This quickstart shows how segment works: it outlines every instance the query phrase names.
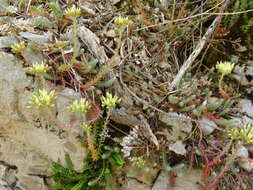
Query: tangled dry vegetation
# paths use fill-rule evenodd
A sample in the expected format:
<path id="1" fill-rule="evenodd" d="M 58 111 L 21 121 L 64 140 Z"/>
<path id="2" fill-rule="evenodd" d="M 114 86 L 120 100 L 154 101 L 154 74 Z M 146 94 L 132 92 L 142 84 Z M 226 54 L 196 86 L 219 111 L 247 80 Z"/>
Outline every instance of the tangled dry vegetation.
<path id="1" fill-rule="evenodd" d="M 31 109 L 42 109 L 47 113 L 54 106 L 53 102 L 57 97 L 57 90 L 67 87 L 73 89 L 81 95 L 82 99 L 74 101 L 69 110 L 83 115 L 84 124 L 81 126 L 84 132 L 82 144 L 89 149 L 90 155 L 86 159 L 82 172 L 74 172 L 71 160 L 66 154 L 67 168 L 58 163 L 54 164 L 52 171 L 54 182 L 51 188 L 62 190 L 100 189 L 104 187 L 111 189 L 118 189 L 119 181 L 112 180 L 112 176 L 122 177 L 128 175 L 128 166 L 134 167 L 138 174 L 150 175 L 155 171 L 163 170 L 170 173 L 170 185 L 174 186 L 177 180 L 172 174 L 179 168 L 200 168 L 202 172 L 202 180 L 198 182 L 203 189 L 252 189 L 252 150 L 251 145 L 253 141 L 252 118 L 241 111 L 239 106 L 240 98 L 252 97 L 252 75 L 242 75 L 232 71 L 247 67 L 247 60 L 252 59 L 253 2 L 249 0 L 181 0 L 161 1 L 142 0 L 138 1 L 124 0 L 99 1 L 95 0 L 86 1 L 12 0 L 2 0 L 0 5 L 1 15 L 0 22 L 1 48 L 16 55 L 23 63 L 28 75 L 34 76 L 34 81 L 39 84 L 28 104 Z M 60 124 L 51 117 L 55 124 Z"/>

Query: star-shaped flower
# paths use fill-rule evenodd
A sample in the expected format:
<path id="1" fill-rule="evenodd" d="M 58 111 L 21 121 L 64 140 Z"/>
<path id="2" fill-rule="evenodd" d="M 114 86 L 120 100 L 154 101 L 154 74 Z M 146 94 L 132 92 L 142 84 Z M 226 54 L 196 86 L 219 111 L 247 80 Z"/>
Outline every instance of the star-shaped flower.
<path id="1" fill-rule="evenodd" d="M 105 97 L 103 96 L 102 96 L 101 100 L 102 102 L 102 106 L 104 107 L 108 107 L 106 108 L 111 109 L 117 106 L 115 105 L 117 104 L 122 100 L 116 96 L 113 97 L 112 94 L 111 94 L 107 92 Z"/>
<path id="2" fill-rule="evenodd" d="M 44 89 L 40 89 L 39 91 L 33 94 L 28 102 L 29 106 L 26 107 L 31 108 L 31 107 L 40 108 L 51 108 L 55 105 L 52 102 L 57 98 L 56 94 L 54 90 L 49 92 L 48 91 Z"/>
<path id="3" fill-rule="evenodd" d="M 72 104 L 69 107 L 69 108 L 71 111 L 72 112 L 77 112 L 84 113 L 88 111 L 89 108 L 90 110 L 91 105 L 86 99 L 82 98 L 79 100 L 74 100 Z"/>
<path id="4" fill-rule="evenodd" d="M 234 67 L 234 63 L 233 63 L 226 61 L 224 62 L 220 62 L 216 64 L 216 68 L 221 74 L 226 75 L 230 74 L 232 71 Z"/>

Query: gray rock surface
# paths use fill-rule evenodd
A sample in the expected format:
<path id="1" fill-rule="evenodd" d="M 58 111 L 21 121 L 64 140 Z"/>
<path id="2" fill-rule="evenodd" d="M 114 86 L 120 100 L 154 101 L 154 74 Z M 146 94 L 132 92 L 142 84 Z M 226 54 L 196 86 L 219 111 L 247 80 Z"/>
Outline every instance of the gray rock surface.
<path id="1" fill-rule="evenodd" d="M 105 63 L 108 59 L 107 55 L 105 53 L 104 48 L 100 45 L 100 41 L 98 37 L 90 30 L 84 26 L 82 26 L 78 28 L 78 35 L 82 42 L 86 45 L 90 52 L 94 54 L 102 63 Z"/>
<path id="2" fill-rule="evenodd" d="M 36 48 L 34 48 L 34 44 L 28 44 L 23 53 L 24 58 L 27 63 L 37 63 L 46 62 L 46 59 L 40 51 L 36 50 Z"/>
<path id="3" fill-rule="evenodd" d="M 177 171 L 176 172 L 175 185 L 173 188 L 169 183 L 169 178 L 168 173 L 162 172 L 160 174 L 158 178 L 154 184 L 151 190 L 193 190 L 201 190 L 200 186 L 196 183 L 201 180 L 201 174 L 202 174 L 201 170 L 190 170 L 182 169 Z"/>
<path id="4" fill-rule="evenodd" d="M 48 43 L 52 36 L 52 33 L 46 33 L 43 35 L 34 34 L 29 32 L 21 32 L 18 34 L 22 37 L 37 43 L 39 44 L 43 44 L 42 45 L 46 43 Z"/>
<path id="5" fill-rule="evenodd" d="M 247 116 L 253 117 L 253 105 L 251 101 L 252 100 L 246 99 L 241 99 L 238 104 L 238 107 L 242 110 L 239 112 L 246 113 Z"/>
<path id="6" fill-rule="evenodd" d="M 55 108 L 50 112 L 46 114 L 34 109 L 27 109 L 27 102 L 33 92 L 33 89 L 37 89 L 36 84 L 26 75 L 22 64 L 11 54 L 0 52 L 0 190 L 7 190 L 11 189 L 20 190 L 47 190 L 48 188 L 44 183 L 42 176 L 46 177 L 50 175 L 49 171 L 51 163 L 59 161 L 64 164 L 64 157 L 66 152 L 70 155 L 74 163 L 75 169 L 79 170 L 83 165 L 83 160 L 86 154 L 86 149 L 82 146 L 78 136 L 80 136 L 80 131 L 79 126 L 82 121 L 80 116 L 73 115 L 66 110 L 66 106 L 74 99 L 78 97 L 74 90 L 66 89 L 57 92 L 58 97 L 55 104 Z M 8 169 L 9 165 L 15 167 L 15 170 Z M 55 115 L 58 111 L 58 116 Z"/>
<path id="7" fill-rule="evenodd" d="M 12 46 L 14 44 L 18 43 L 18 40 L 13 36 L 3 36 L 1 37 L 0 38 L 0 48 L 8 48 Z"/>
<path id="8" fill-rule="evenodd" d="M 162 189 L 167 190 L 168 188 L 168 187 L 169 183 L 168 185 L 169 179 L 168 181 L 169 177 L 168 174 L 164 172 L 161 172 L 159 176 L 155 182 L 151 190 L 164 190 Z M 167 178 L 167 182 L 166 180 Z"/>
<path id="9" fill-rule="evenodd" d="M 212 133 L 214 130 L 218 128 L 218 125 L 217 127 L 216 123 L 205 117 L 202 117 L 199 121 L 199 125 L 202 130 L 202 131 L 204 135 L 208 135 Z"/>
<path id="10" fill-rule="evenodd" d="M 148 186 L 147 184 L 138 182 L 136 179 L 129 179 L 125 185 L 123 186 L 121 190 L 150 190 L 149 184 Z"/>
<path id="11" fill-rule="evenodd" d="M 174 143 L 171 143 L 169 146 L 169 150 L 170 150 L 176 153 L 176 154 L 185 155 L 186 153 L 185 144 L 181 141 L 179 140 Z"/>
<path id="12" fill-rule="evenodd" d="M 9 2 L 6 0 L 0 0 L 0 6 L 1 4 L 0 9 L 0 15 L 3 15 L 4 14 L 6 9 L 9 5 Z"/>

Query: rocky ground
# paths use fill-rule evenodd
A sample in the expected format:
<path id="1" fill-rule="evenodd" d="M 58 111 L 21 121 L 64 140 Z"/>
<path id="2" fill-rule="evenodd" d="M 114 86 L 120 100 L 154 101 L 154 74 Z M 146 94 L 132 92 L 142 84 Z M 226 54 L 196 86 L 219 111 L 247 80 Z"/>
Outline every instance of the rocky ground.
<path id="1" fill-rule="evenodd" d="M 250 190 L 253 186 L 252 182 L 253 124 L 253 105 L 252 100 L 253 82 L 252 40 L 248 32 L 253 27 L 248 20 L 251 14 L 237 11 L 252 10 L 253 6 L 248 0 L 224 1 L 189 2 L 185 1 L 142 1 L 137 5 L 131 1 L 56 1 L 56 8 L 47 0 L 29 1 L 0 0 L 0 190 L 49 190 L 50 185 L 54 183 L 52 176 L 52 164 L 57 162 L 66 167 L 65 159 L 66 153 L 71 157 L 75 171 L 81 173 L 84 167 L 83 163 L 90 151 L 88 140 L 81 126 L 84 121 L 94 126 L 96 120 L 106 121 L 106 111 L 100 104 L 100 99 L 107 91 L 121 98 L 119 105 L 112 110 L 108 124 L 108 138 L 105 142 L 109 147 L 119 148 L 125 163 L 124 167 L 116 170 L 116 174 L 111 181 L 115 189 L 130 190 L 209 190 L 213 189 Z M 29 100 L 42 86 L 48 90 L 54 90 L 58 93 L 53 108 L 49 111 L 27 108 Z M 70 112 L 68 108 L 71 102 L 82 97 L 93 103 L 84 120 L 83 115 Z M 45 81 L 28 72 L 27 68 L 42 62 L 48 63 L 50 69 L 45 76 Z M 219 79 L 220 74 L 215 67 L 216 63 L 223 61 L 233 63 L 233 71 L 224 77 L 221 88 Z M 81 11 L 76 20 L 69 16 L 66 12 L 74 4 Z M 126 28 L 116 24 L 116 18 L 129 18 Z M 24 41 L 25 46 L 18 53 L 12 46 Z M 224 15 L 225 10 L 241 15 L 233 19 Z M 244 132 L 232 134 L 232 129 L 244 129 L 244 126 L 251 126 Z M 236 28 L 236 24 L 247 31 L 242 35 Z M 143 167 L 138 167 L 138 159 L 144 162 Z M 173 85 L 179 77 L 179 84 Z M 213 18 L 208 16 L 211 9 Z M 185 65 L 191 65 L 185 71 Z M 126 141 L 133 138 L 134 142 Z"/>
<path id="2" fill-rule="evenodd" d="M 80 146 L 80 138 L 77 137 L 81 135 L 79 126 L 82 121 L 69 113 L 62 113 L 57 116 L 60 122 L 73 126 L 70 128 L 61 128 L 52 126 L 51 124 L 38 117 L 40 114 L 26 108 L 28 99 L 31 93 L 28 89 L 34 88 L 31 78 L 27 77 L 21 64 L 13 55 L 1 52 L 0 70 L 1 98 L 1 126 L 0 130 L 1 136 L 0 140 L 1 142 L 0 150 L 1 154 L 0 168 L 1 190 L 45 190 L 49 188 L 47 186 L 50 182 L 50 164 L 59 160 L 64 164 L 64 156 L 66 152 L 70 154 L 76 170 L 81 170 L 83 159 L 87 153 L 87 150 Z M 156 190 L 169 188 L 168 179 L 168 173 L 163 172 L 159 173 L 156 172 L 154 177 L 157 177 L 154 182 L 150 180 L 142 182 L 142 178 L 131 178 L 122 184 L 124 190 L 137 189 L 143 190 L 149 189 Z M 190 189 L 197 189 L 196 183 L 200 178 L 200 171 L 189 170 L 189 173 L 184 170 L 178 170 L 177 184 L 178 183 L 177 189 L 184 189 L 185 185 Z M 58 109 L 64 108 L 71 99 L 78 97 L 78 94 L 70 89 L 66 88 L 59 92 L 60 96 L 56 104 Z"/>

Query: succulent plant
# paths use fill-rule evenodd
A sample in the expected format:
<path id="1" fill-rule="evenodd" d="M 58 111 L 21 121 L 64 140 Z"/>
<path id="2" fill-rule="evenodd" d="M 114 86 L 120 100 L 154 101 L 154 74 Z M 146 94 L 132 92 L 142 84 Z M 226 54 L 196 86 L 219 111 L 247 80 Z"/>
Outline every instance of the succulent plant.
<path id="1" fill-rule="evenodd" d="M 64 12 L 65 16 L 71 19 L 72 20 L 74 20 L 78 18 L 79 16 L 80 18 L 81 13 L 81 9 L 79 8 L 77 8 L 74 6 L 70 8 L 67 8 Z"/>
<path id="2" fill-rule="evenodd" d="M 117 106 L 115 105 L 117 104 L 122 100 L 116 96 L 113 97 L 112 94 L 111 94 L 107 92 L 105 97 L 103 96 L 102 96 L 101 100 L 102 102 L 102 106 L 104 107 L 108 107 L 106 108 L 111 109 Z"/>
<path id="3" fill-rule="evenodd" d="M 124 17 L 118 16 L 120 17 L 116 17 L 114 21 L 115 25 L 119 27 L 122 27 L 133 24 L 133 20 L 132 22 L 128 17 Z"/>
<path id="4" fill-rule="evenodd" d="M 79 100 L 74 100 L 70 106 L 69 105 L 69 110 L 70 108 L 71 112 L 77 112 L 84 113 L 88 111 L 89 108 L 90 110 L 91 105 L 86 99 L 82 98 Z"/>
<path id="5" fill-rule="evenodd" d="M 40 89 L 39 91 L 33 94 L 28 102 L 29 106 L 26 107 L 31 108 L 31 107 L 40 108 L 51 108 L 55 105 L 52 102 L 57 98 L 55 91 L 52 91 L 48 92 L 48 91 L 44 89 Z"/>
<path id="6" fill-rule="evenodd" d="M 248 125 L 245 125 L 241 128 L 233 128 L 228 131 L 228 134 L 229 138 L 233 139 L 234 140 L 238 140 L 242 142 L 244 144 L 253 144 L 253 127 L 251 125 L 247 124 Z"/>
<path id="7" fill-rule="evenodd" d="M 44 76 L 47 72 L 49 69 L 50 71 L 50 65 L 49 67 L 46 63 L 42 62 L 43 63 L 36 63 L 32 64 L 32 66 L 27 68 L 27 71 L 28 73 L 40 76 Z"/>
<path id="8" fill-rule="evenodd" d="M 23 42 L 17 43 L 11 46 L 11 49 L 13 53 L 22 53 L 24 51 L 25 47 L 25 43 L 22 41 Z"/>
<path id="9" fill-rule="evenodd" d="M 234 63 L 233 63 L 226 61 L 224 62 L 218 62 L 216 65 L 216 69 L 223 75 L 227 75 L 231 73 L 234 67 Z"/>

